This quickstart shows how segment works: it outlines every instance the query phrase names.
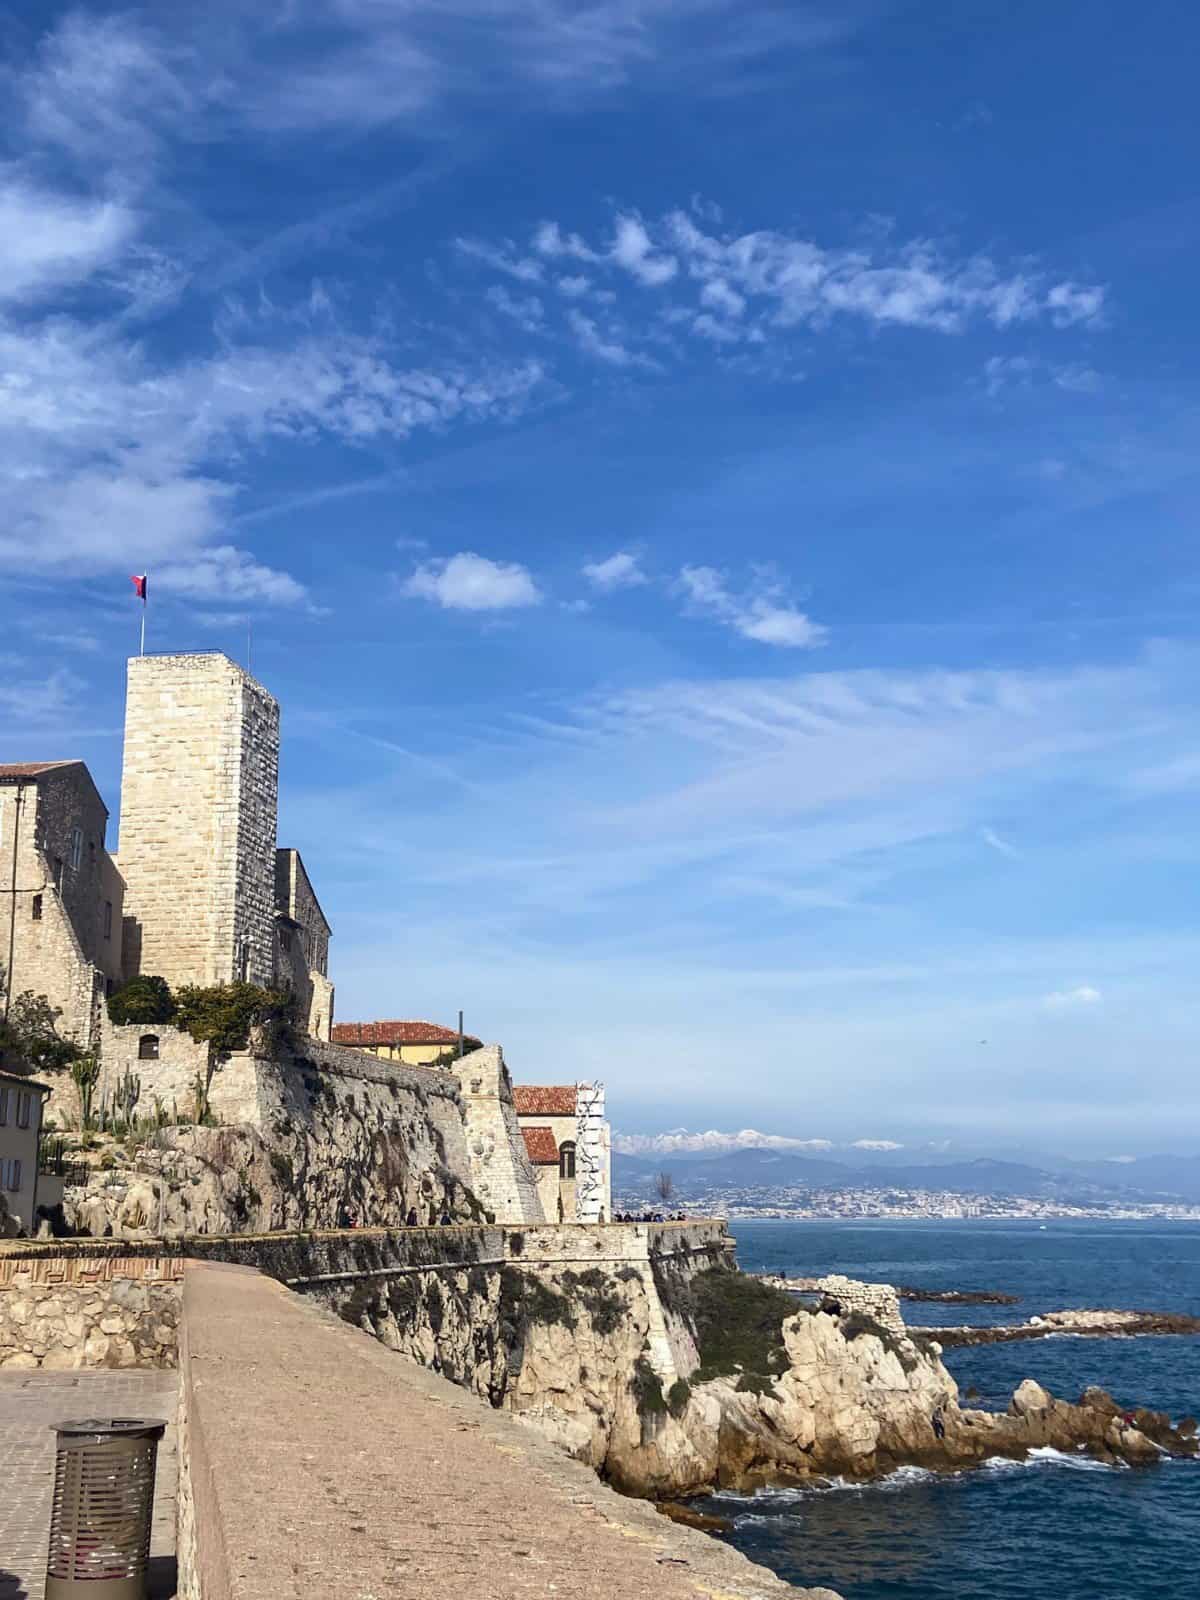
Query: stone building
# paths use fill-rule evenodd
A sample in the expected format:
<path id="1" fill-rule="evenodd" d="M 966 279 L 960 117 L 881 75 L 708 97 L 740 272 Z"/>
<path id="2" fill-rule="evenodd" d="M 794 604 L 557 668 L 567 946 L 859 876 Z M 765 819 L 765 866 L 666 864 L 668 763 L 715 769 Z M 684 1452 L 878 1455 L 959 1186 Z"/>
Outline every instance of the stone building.
<path id="1" fill-rule="evenodd" d="M 188 983 L 208 985 L 241 980 L 269 987 L 275 978 L 276 847 L 280 705 L 252 676 L 222 653 L 134 656 L 128 663 L 118 860 L 126 885 L 126 960 L 130 971 L 162 976 L 173 987 Z"/>
<path id="2" fill-rule="evenodd" d="M 103 998 L 138 973 L 164 977 L 172 987 L 243 980 L 293 990 L 310 1034 L 329 1039 L 335 994 L 328 976 L 329 926 L 297 850 L 277 847 L 279 705 L 267 690 L 232 660 L 215 653 L 132 657 L 128 664 L 119 857 L 106 849 L 107 809 L 83 761 L 64 760 L 0 765 L 0 966 L 7 972 L 8 996 L 31 990 L 60 1010 L 60 1031 L 86 1049 L 103 1048 L 113 1031 L 103 1012 Z"/>
<path id="3" fill-rule="evenodd" d="M 277 847 L 280 705 L 244 668 L 219 652 L 131 657 L 128 672 L 118 861 L 126 883 L 125 976 L 141 973 L 163 976 L 171 986 L 241 981 L 293 990 L 310 1034 L 329 1039 L 335 994 L 328 977 L 329 926 L 297 850 Z"/>
<path id="4" fill-rule="evenodd" d="M 275 882 L 276 922 L 275 987 L 288 987 L 299 998 L 301 1014 L 307 1017 L 309 1035 L 328 1041 L 331 1037 L 334 991 L 328 977 L 328 953 L 331 930 L 314 891 L 298 851 L 288 848 L 276 849 Z"/>
<path id="5" fill-rule="evenodd" d="M 583 1221 L 611 1221 L 611 1145 L 609 1125 L 605 1119 L 605 1092 L 602 1083 L 579 1083 L 567 1085 L 513 1085 L 513 1103 L 529 1157 L 535 1168 L 543 1210 L 548 1220 Z"/>
<path id="6" fill-rule="evenodd" d="M 369 1052 L 382 1060 L 424 1066 L 449 1064 L 459 1053 L 459 1036 L 457 1031 L 424 1020 L 383 1020 L 385 1021 L 340 1023 L 332 1031 L 332 1042 Z M 462 1040 L 464 1054 L 482 1048 L 480 1039 L 464 1034 Z"/>
<path id="7" fill-rule="evenodd" d="M 123 879 L 106 847 L 107 809 L 83 761 L 62 760 L 0 765 L 0 966 L 5 970 L 6 1002 L 26 990 L 45 997 L 60 1012 L 59 1031 L 86 1049 L 94 1044 L 102 1000 L 122 979 L 122 922 L 124 891 Z"/>
<path id="8" fill-rule="evenodd" d="M 47 1086 L 29 1079 L 0 1072 L 0 1238 L 21 1233 L 34 1234 L 38 1171 L 38 1153 L 44 1101 L 51 1091 Z"/>

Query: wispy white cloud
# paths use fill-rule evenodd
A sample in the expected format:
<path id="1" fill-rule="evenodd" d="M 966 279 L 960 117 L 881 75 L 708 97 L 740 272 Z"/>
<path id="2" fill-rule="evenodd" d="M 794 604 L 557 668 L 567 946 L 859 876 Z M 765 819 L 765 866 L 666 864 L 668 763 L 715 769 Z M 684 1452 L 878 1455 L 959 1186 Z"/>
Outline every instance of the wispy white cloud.
<path id="1" fill-rule="evenodd" d="M 617 333 L 602 331 L 596 320 L 573 308 L 567 312 L 567 321 L 578 345 L 583 352 L 607 365 L 618 368 L 639 368 L 645 370 L 658 370 L 658 362 L 644 353 L 630 348 Z"/>
<path id="2" fill-rule="evenodd" d="M 1009 859 L 1016 860 L 1021 859 L 1021 852 L 999 834 L 994 828 L 985 825 L 979 829 L 979 835 L 983 842 L 993 850 Z"/>
<path id="3" fill-rule="evenodd" d="M 895 1151 L 904 1148 L 903 1144 L 890 1139 L 874 1139 L 862 1138 L 851 1142 L 850 1148 L 860 1150 L 883 1152 Z"/>
<path id="4" fill-rule="evenodd" d="M 889 230 L 878 230 L 874 244 L 822 244 L 798 234 L 767 228 L 739 234 L 679 208 L 655 219 L 618 210 L 609 237 L 591 239 L 550 219 L 534 228 L 526 251 L 506 239 L 500 245 L 459 240 L 460 250 L 495 270 L 538 283 L 545 269 L 583 268 L 560 272 L 556 285 L 564 299 L 616 303 L 620 320 L 567 308 L 562 326 L 584 353 L 612 366 L 659 368 L 669 353 L 683 359 L 689 337 L 731 356 L 735 348 L 787 347 L 797 334 L 823 330 L 838 320 L 955 336 L 974 324 L 1004 330 L 1041 323 L 1060 329 L 1102 323 L 1107 305 L 1104 285 L 1075 283 L 1028 259 L 1007 268 L 986 254 L 965 255 L 930 239 L 894 242 Z M 1099 376 L 1085 364 L 1004 354 L 988 361 L 984 376 L 990 394 L 1041 375 L 1062 387 L 1083 393 L 1098 386 Z"/>
<path id="5" fill-rule="evenodd" d="M 610 252 L 611 259 L 645 287 L 661 287 L 675 277 L 678 271 L 678 264 L 673 255 L 655 252 L 648 233 L 640 218 L 632 215 L 622 215 L 617 218 L 615 237 Z"/>
<path id="6" fill-rule="evenodd" d="M 441 558 L 420 564 L 402 586 L 402 592 L 409 597 L 429 600 L 445 609 L 484 612 L 526 607 L 540 603 L 544 597 L 528 569 L 518 563 L 498 562 L 471 552 L 460 552 L 448 558 Z"/>
<path id="7" fill-rule="evenodd" d="M 502 285 L 493 285 L 487 292 L 487 300 L 494 308 L 527 332 L 536 334 L 542 330 L 544 323 L 544 310 L 542 302 L 536 295 L 517 297 Z"/>
<path id="8" fill-rule="evenodd" d="M 533 257 L 521 253 L 511 240 L 505 240 L 498 246 L 479 239 L 460 237 L 454 241 L 457 250 L 463 255 L 476 260 L 523 283 L 538 284 L 544 280 L 545 272 L 542 263 Z"/>
<path id="9" fill-rule="evenodd" d="M 291 576 L 260 563 L 245 551 L 224 545 L 199 552 L 190 559 L 168 562 L 154 577 L 156 588 L 188 598 L 234 602 L 259 601 L 274 605 L 290 606 L 304 603 L 308 596 L 305 588 Z"/>
<path id="10" fill-rule="evenodd" d="M 1098 989 L 1088 984 L 1083 984 L 1070 989 L 1051 992 L 1042 998 L 1043 1009 L 1054 1012 L 1089 1010 L 1102 1004 L 1102 994 Z"/>
<path id="11" fill-rule="evenodd" d="M 129 208 L 109 200 L 81 200 L 33 186 L 23 181 L 0 181 L 0 237 L 4 242 L 0 257 L 0 301 L 40 298 L 91 275 L 101 265 L 112 260 L 133 234 L 136 222 Z"/>
<path id="12" fill-rule="evenodd" d="M 1049 383 L 1068 392 L 1083 394 L 1096 393 L 1103 385 L 1102 377 L 1094 368 L 1081 363 L 1059 363 L 1026 355 L 992 356 L 984 363 L 984 381 L 987 394 L 994 397 L 1009 389 L 1028 389 L 1039 383 Z"/>
<path id="13" fill-rule="evenodd" d="M 603 592 L 610 592 L 618 589 L 642 586 L 649 581 L 636 555 L 626 551 L 619 551 L 604 560 L 593 563 L 585 563 L 581 570 L 584 576 L 593 587 Z"/>
<path id="14" fill-rule="evenodd" d="M 680 571 L 678 585 L 687 609 L 693 614 L 709 617 L 731 628 L 742 636 L 761 643 L 790 648 L 814 648 L 827 641 L 827 631 L 788 601 L 785 585 L 770 573 L 759 574 L 749 587 L 739 592 L 731 589 L 726 575 L 709 566 L 685 566 Z"/>

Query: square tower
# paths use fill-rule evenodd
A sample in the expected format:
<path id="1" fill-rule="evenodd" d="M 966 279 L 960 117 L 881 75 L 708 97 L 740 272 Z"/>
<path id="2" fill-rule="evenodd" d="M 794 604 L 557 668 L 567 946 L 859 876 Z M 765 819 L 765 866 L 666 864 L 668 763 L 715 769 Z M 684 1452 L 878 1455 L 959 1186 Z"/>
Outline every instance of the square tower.
<path id="1" fill-rule="evenodd" d="M 221 983 L 241 979 L 269 987 L 274 977 L 274 917 L 280 711 L 277 701 L 247 672 L 220 652 L 132 657 L 128 665 L 118 861 L 126 883 L 126 970 L 162 976 L 172 985 Z"/>

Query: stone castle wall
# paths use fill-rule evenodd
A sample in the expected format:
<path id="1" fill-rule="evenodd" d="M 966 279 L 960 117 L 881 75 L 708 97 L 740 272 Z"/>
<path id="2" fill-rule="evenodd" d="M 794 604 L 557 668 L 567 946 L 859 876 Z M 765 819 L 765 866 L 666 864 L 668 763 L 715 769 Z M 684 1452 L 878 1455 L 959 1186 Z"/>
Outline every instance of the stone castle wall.
<path id="1" fill-rule="evenodd" d="M 528 1157 L 513 1104 L 511 1081 L 499 1046 L 490 1045 L 457 1058 L 445 1072 L 460 1083 L 472 1187 L 485 1207 L 501 1222 L 540 1222 L 546 1220 L 539 1194 L 537 1174 Z"/>
<path id="2" fill-rule="evenodd" d="M 170 984 L 226 982 L 241 977 L 268 987 L 273 979 L 275 846 L 279 736 L 279 705 L 255 679 L 222 654 L 135 657 L 129 660 L 120 825 L 120 865 L 127 887 L 127 968 L 164 977 Z"/>
<path id="3" fill-rule="evenodd" d="M 200 1260 L 253 1268 L 376 1333 L 393 1346 L 440 1370 L 456 1370 L 456 1380 L 487 1394 L 509 1371 L 496 1335 L 503 1268 L 536 1275 L 557 1292 L 571 1294 L 580 1273 L 602 1273 L 620 1294 L 638 1300 L 641 1336 L 651 1335 L 651 1362 L 667 1381 L 690 1370 L 652 1337 L 664 1319 L 647 1266 L 651 1260 L 670 1260 L 677 1271 L 701 1270 L 722 1253 L 723 1224 L 710 1222 L 684 1225 L 617 1225 L 609 1227 L 519 1228 L 484 1225 L 189 1237 L 166 1244 L 161 1240 L 24 1242 L 0 1248 L 0 1369 L 173 1365 L 180 1286 L 186 1262 Z M 403 1327 L 395 1318 L 401 1304 L 414 1313 Z M 479 1360 L 468 1371 L 464 1352 L 474 1350 Z"/>

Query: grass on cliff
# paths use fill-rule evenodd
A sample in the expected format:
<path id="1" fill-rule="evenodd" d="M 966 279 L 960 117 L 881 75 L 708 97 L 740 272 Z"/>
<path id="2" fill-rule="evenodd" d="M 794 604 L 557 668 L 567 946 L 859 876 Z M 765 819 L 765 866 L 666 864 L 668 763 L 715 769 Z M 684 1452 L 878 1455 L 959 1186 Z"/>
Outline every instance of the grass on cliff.
<path id="1" fill-rule="evenodd" d="M 740 1372 L 739 1388 L 764 1393 L 787 1368 L 788 1362 L 781 1324 L 800 1309 L 792 1296 L 735 1270 L 714 1268 L 697 1275 L 689 1285 L 691 1315 L 696 1331 L 700 1366 L 692 1375 L 693 1384 Z"/>

